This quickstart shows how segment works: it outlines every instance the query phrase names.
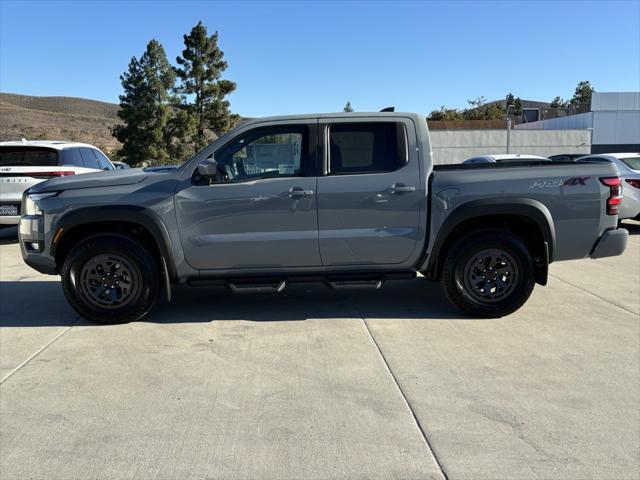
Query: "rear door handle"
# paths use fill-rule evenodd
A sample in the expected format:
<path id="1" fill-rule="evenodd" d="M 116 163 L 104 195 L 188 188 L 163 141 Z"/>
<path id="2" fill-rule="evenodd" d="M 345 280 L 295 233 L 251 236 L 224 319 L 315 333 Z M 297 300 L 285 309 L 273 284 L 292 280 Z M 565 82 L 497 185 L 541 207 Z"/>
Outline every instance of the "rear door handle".
<path id="1" fill-rule="evenodd" d="M 288 190 L 287 195 L 290 197 L 298 197 L 311 196 L 315 193 L 314 192 L 313 190 L 307 190 L 300 187 L 293 187 Z"/>
<path id="2" fill-rule="evenodd" d="M 415 192 L 417 187 L 413 186 L 408 186 L 401 183 L 397 183 L 392 185 L 389 189 L 390 193 L 395 194 L 402 193 Z"/>

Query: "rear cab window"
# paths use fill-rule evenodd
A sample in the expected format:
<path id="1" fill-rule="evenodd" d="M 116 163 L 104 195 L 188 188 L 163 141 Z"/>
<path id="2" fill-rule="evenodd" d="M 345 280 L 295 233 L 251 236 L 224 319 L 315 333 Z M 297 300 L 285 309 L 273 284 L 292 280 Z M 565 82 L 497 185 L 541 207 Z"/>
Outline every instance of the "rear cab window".
<path id="1" fill-rule="evenodd" d="M 406 134 L 404 124 L 396 122 L 366 122 L 361 123 L 347 123 L 330 125 L 328 134 L 329 150 L 329 175 L 364 174 L 391 172 L 400 168 L 408 162 L 408 156 Z"/>
<path id="2" fill-rule="evenodd" d="M 58 166 L 58 152 L 54 149 L 35 147 L 0 147 L 0 167 L 53 167 Z"/>

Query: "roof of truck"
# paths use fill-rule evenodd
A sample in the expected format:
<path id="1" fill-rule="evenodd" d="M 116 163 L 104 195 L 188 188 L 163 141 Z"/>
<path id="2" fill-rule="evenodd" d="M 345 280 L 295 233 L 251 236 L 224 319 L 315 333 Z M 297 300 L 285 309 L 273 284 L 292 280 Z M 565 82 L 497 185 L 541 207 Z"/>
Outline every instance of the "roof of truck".
<path id="1" fill-rule="evenodd" d="M 93 145 L 82 143 L 65 141 L 49 140 L 36 140 L 32 141 L 22 140 L 20 141 L 10 141 L 0 142 L 0 147 L 36 147 L 49 148 L 59 150 L 76 147 L 97 148 Z"/>
<path id="2" fill-rule="evenodd" d="M 294 120 L 320 118 L 333 118 L 384 117 L 410 117 L 424 119 L 426 122 L 426 117 L 417 113 L 403 112 L 337 112 L 333 113 L 325 113 L 303 114 L 276 116 L 252 118 L 242 125 L 247 123 L 286 120 Z"/>

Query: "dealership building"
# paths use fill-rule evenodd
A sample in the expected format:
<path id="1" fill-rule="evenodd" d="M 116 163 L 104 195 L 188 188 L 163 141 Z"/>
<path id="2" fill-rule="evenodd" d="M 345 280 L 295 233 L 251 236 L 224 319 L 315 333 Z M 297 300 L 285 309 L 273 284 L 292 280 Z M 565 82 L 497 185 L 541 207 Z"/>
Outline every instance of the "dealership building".
<path id="1" fill-rule="evenodd" d="M 593 92 L 591 104 L 591 112 L 522 124 L 514 127 L 519 130 L 587 130 L 591 132 L 591 153 L 634 152 L 640 152 L 640 92 Z"/>

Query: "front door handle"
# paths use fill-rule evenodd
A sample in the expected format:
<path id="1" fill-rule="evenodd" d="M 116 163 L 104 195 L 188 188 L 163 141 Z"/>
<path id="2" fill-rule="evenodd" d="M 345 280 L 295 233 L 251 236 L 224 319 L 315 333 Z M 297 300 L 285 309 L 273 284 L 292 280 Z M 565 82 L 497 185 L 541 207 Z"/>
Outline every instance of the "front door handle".
<path id="1" fill-rule="evenodd" d="M 298 197 L 311 196 L 315 193 L 314 192 L 313 190 L 307 190 L 300 187 L 293 187 L 288 190 L 287 195 L 290 197 Z"/>
<path id="2" fill-rule="evenodd" d="M 389 189 L 390 193 L 395 194 L 402 193 L 415 192 L 417 187 L 413 186 L 408 186 L 404 184 L 400 183 L 397 183 L 392 185 Z"/>

